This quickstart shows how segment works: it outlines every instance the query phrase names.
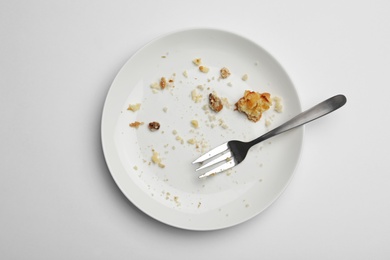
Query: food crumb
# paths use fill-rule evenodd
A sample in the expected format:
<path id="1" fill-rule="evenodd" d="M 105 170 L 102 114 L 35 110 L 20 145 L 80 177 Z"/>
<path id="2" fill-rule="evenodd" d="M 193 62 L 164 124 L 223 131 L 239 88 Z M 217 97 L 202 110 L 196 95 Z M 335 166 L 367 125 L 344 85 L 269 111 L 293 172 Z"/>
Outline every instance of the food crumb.
<path id="1" fill-rule="evenodd" d="M 248 79 L 248 75 L 246 74 L 245 73 L 242 77 L 243 82 L 244 81 L 247 81 Z"/>
<path id="2" fill-rule="evenodd" d="M 154 83 L 151 83 L 150 88 L 152 89 L 153 93 L 157 93 L 160 89 L 161 90 L 160 84 L 156 82 L 152 82 Z"/>
<path id="3" fill-rule="evenodd" d="M 219 119 L 219 125 L 224 129 L 228 129 L 228 125 L 225 123 L 223 119 Z"/>
<path id="4" fill-rule="evenodd" d="M 186 69 L 183 73 L 183 76 L 186 78 L 188 78 L 188 73 Z"/>
<path id="5" fill-rule="evenodd" d="M 194 128 L 198 128 L 199 126 L 199 124 L 197 120 L 191 120 L 191 124 Z"/>
<path id="6" fill-rule="evenodd" d="M 204 73 L 208 73 L 209 72 L 209 68 L 205 66 L 199 66 L 199 70 Z"/>
<path id="7" fill-rule="evenodd" d="M 187 140 L 187 143 L 192 144 L 192 145 L 196 143 L 195 139 L 191 138 L 192 139 Z"/>
<path id="8" fill-rule="evenodd" d="M 212 110 L 216 112 L 218 112 L 222 110 L 223 108 L 223 104 L 220 98 L 214 93 L 210 93 L 209 96 L 209 105 Z"/>
<path id="9" fill-rule="evenodd" d="M 160 85 L 161 89 L 165 89 L 166 85 L 167 85 L 167 81 L 165 77 L 162 77 L 160 80 Z"/>
<path id="10" fill-rule="evenodd" d="M 184 141 L 182 137 L 180 136 L 176 136 L 176 138 L 174 138 L 182 144 L 184 143 Z"/>
<path id="11" fill-rule="evenodd" d="M 198 85 L 197 88 L 202 91 L 204 90 L 204 86 L 200 85 Z"/>
<path id="12" fill-rule="evenodd" d="M 231 74 L 228 68 L 224 67 L 220 70 L 220 74 L 221 78 L 225 79 L 226 78 L 230 76 Z"/>
<path id="13" fill-rule="evenodd" d="M 269 93 L 260 93 L 248 90 L 245 90 L 244 96 L 241 98 L 239 100 L 235 105 L 237 110 L 246 114 L 248 119 L 254 122 L 255 122 L 259 121 L 262 116 L 263 112 L 267 111 L 270 107 L 272 104 L 271 98 Z"/>
<path id="14" fill-rule="evenodd" d="M 148 126 L 149 130 L 153 131 L 157 131 L 160 127 L 160 123 L 153 121 L 154 122 L 150 122 Z"/>
<path id="15" fill-rule="evenodd" d="M 201 58 L 197 58 L 193 60 L 193 63 L 198 66 L 199 66 L 202 62 Z"/>
<path id="16" fill-rule="evenodd" d="M 168 109 L 167 107 L 164 107 L 163 110 L 165 113 L 169 110 Z"/>
<path id="17" fill-rule="evenodd" d="M 165 166 L 165 165 L 161 163 L 161 159 L 159 153 L 154 150 L 152 150 L 153 154 L 152 157 L 152 161 L 153 163 L 158 165 L 160 168 L 164 168 Z"/>
<path id="18" fill-rule="evenodd" d="M 140 103 L 135 103 L 137 104 L 129 104 L 128 108 L 126 109 L 134 112 L 138 110 L 139 110 L 141 105 Z"/>
<path id="19" fill-rule="evenodd" d="M 275 101 L 275 105 L 274 109 L 276 112 L 281 113 L 283 112 L 283 108 L 282 99 L 280 97 L 276 96 L 274 97 L 273 98 L 274 103 Z"/>
<path id="20" fill-rule="evenodd" d="M 272 122 L 268 117 L 265 121 L 265 126 L 268 127 L 271 125 Z"/>
<path id="21" fill-rule="evenodd" d="M 202 99 L 202 95 L 197 92 L 195 88 L 191 93 L 192 100 L 196 103 L 202 102 L 201 101 Z"/>
<path id="22" fill-rule="evenodd" d="M 140 125 L 141 125 L 145 124 L 142 122 L 136 121 L 134 122 L 129 124 L 130 127 L 138 129 Z"/>
<path id="23" fill-rule="evenodd" d="M 135 166 L 132 168 L 137 171 L 139 169 L 137 168 L 139 167 Z"/>
<path id="24" fill-rule="evenodd" d="M 181 205 L 181 204 L 179 200 L 179 197 L 178 196 L 174 196 L 174 201 L 178 207 L 179 206 Z"/>

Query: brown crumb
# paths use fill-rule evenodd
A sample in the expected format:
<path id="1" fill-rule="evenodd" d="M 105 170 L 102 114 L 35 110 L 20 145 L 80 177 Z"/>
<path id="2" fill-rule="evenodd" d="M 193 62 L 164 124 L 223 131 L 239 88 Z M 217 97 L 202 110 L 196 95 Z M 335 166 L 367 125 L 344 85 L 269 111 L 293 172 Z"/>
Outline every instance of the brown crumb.
<path id="1" fill-rule="evenodd" d="M 130 127 L 137 128 L 138 129 L 140 125 L 141 125 L 145 124 L 142 122 L 136 121 L 134 122 L 129 124 Z"/>
<path id="2" fill-rule="evenodd" d="M 160 81 L 160 85 L 161 89 L 164 89 L 166 87 L 167 83 L 166 78 L 164 77 L 162 77 Z"/>
<path id="3" fill-rule="evenodd" d="M 223 106 L 221 99 L 215 94 L 214 93 L 210 93 L 209 96 L 209 105 L 212 110 L 216 112 L 218 112 L 222 110 Z"/>
<path id="4" fill-rule="evenodd" d="M 231 74 L 228 68 L 224 67 L 220 70 L 221 79 L 222 78 L 224 79 L 230 76 Z"/>
<path id="5" fill-rule="evenodd" d="M 151 131 L 155 131 L 159 129 L 160 127 L 160 123 L 153 121 L 155 122 L 150 122 L 148 126 L 148 127 Z"/>

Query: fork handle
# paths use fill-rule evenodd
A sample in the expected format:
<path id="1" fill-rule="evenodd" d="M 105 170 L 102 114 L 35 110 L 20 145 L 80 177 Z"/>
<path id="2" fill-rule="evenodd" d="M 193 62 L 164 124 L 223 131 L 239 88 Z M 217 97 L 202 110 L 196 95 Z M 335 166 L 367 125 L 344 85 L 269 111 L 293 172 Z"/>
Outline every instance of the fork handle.
<path id="1" fill-rule="evenodd" d="M 249 142 L 248 145 L 252 146 L 258 143 L 277 135 L 305 124 L 310 122 L 323 116 L 336 110 L 341 107 L 345 104 L 347 100 L 344 95 L 336 95 L 301 113 L 296 116 L 288 121 L 277 127 L 263 135 Z"/>

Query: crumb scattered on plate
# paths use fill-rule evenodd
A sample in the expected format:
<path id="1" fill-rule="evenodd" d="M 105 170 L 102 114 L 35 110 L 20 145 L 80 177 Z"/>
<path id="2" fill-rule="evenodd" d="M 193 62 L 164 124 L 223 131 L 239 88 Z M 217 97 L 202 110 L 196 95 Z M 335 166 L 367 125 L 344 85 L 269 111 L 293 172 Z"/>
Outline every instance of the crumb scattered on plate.
<path id="1" fill-rule="evenodd" d="M 157 131 L 160 127 L 160 123 L 153 121 L 154 122 L 150 122 L 148 125 L 149 130 L 153 131 Z"/>
<path id="2" fill-rule="evenodd" d="M 245 73 L 242 77 L 243 82 L 244 81 L 247 81 L 248 79 L 248 75 L 246 74 Z"/>
<path id="3" fill-rule="evenodd" d="M 214 93 L 210 93 L 209 96 L 209 105 L 212 110 L 216 112 L 218 112 L 222 110 L 223 108 L 223 104 L 221 99 Z"/>
<path id="4" fill-rule="evenodd" d="M 136 121 L 134 122 L 129 124 L 129 126 L 137 129 L 140 127 L 138 126 L 145 124 L 142 122 Z"/>
<path id="5" fill-rule="evenodd" d="M 273 100 L 275 103 L 274 110 L 279 113 L 282 113 L 283 112 L 283 108 L 282 99 L 280 97 L 276 96 L 275 97 L 274 95 Z"/>
<path id="6" fill-rule="evenodd" d="M 231 74 L 228 68 L 224 67 L 220 70 L 220 74 L 221 78 L 225 79 L 226 78 L 230 76 Z"/>
<path id="7" fill-rule="evenodd" d="M 192 100 L 196 103 L 202 102 L 201 101 L 203 96 L 202 95 L 198 93 L 196 89 L 194 89 L 191 93 Z"/>
<path id="8" fill-rule="evenodd" d="M 187 143 L 192 144 L 192 145 L 196 143 L 196 140 L 194 138 L 190 138 L 192 139 L 187 140 Z"/>
<path id="9" fill-rule="evenodd" d="M 191 124 L 194 128 L 198 128 L 199 126 L 199 124 L 197 120 L 191 120 Z"/>
<path id="10" fill-rule="evenodd" d="M 209 68 L 205 66 L 199 66 L 199 70 L 204 73 L 208 73 L 209 72 Z"/>
<path id="11" fill-rule="evenodd" d="M 236 110 L 237 110 L 246 114 L 248 119 L 254 122 L 255 122 L 259 121 L 262 116 L 263 112 L 267 111 L 272 104 L 271 98 L 269 93 L 260 93 L 248 90 L 246 90 L 243 97 L 239 99 L 239 100 L 236 104 Z"/>
<path id="12" fill-rule="evenodd" d="M 165 166 L 165 165 L 161 163 L 161 159 L 159 153 L 154 150 L 152 150 L 153 154 L 152 153 L 152 158 L 151 158 L 153 163 L 158 165 L 160 168 L 164 168 Z"/>
<path id="13" fill-rule="evenodd" d="M 153 82 L 150 86 L 151 90 L 152 88 L 153 93 L 157 93 L 160 89 L 161 90 L 160 84 L 157 82 Z"/>
<path id="14" fill-rule="evenodd" d="M 202 64 L 202 62 L 201 58 L 197 58 L 193 60 L 193 63 L 198 66 L 201 64 Z"/>
<path id="15" fill-rule="evenodd" d="M 160 82 L 160 87 L 161 89 L 165 89 L 166 85 L 167 85 L 167 81 L 165 77 L 161 77 Z"/>
<path id="16" fill-rule="evenodd" d="M 135 103 L 137 104 L 130 104 L 127 109 L 128 110 L 135 112 L 135 111 L 139 110 L 141 105 L 140 103 Z"/>

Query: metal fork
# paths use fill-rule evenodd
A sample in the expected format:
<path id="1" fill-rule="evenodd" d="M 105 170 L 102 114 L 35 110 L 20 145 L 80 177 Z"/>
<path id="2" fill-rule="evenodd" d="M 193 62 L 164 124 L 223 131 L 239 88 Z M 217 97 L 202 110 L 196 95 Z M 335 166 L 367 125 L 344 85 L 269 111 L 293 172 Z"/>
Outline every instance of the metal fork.
<path id="1" fill-rule="evenodd" d="M 198 171 L 225 161 L 226 162 L 199 176 L 199 178 L 203 178 L 215 174 L 225 171 L 241 163 L 245 158 L 250 148 L 259 143 L 272 137 L 295 128 L 319 118 L 338 109 L 344 105 L 348 99 L 343 95 L 336 95 L 301 113 L 283 124 L 261 136 L 249 142 L 245 142 L 234 140 L 225 143 L 217 147 L 196 159 L 192 164 L 201 163 L 200 167 L 195 170 Z M 212 158 L 220 154 L 222 154 L 214 159 Z"/>

